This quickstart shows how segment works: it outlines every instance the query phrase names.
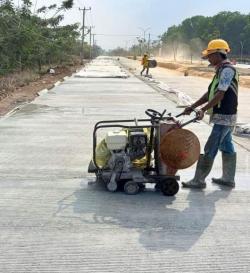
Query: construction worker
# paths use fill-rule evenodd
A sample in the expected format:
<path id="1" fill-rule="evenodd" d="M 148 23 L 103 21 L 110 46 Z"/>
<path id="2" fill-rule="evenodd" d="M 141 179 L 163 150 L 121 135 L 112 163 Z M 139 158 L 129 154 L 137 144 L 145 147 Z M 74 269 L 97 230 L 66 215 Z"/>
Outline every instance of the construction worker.
<path id="1" fill-rule="evenodd" d="M 149 58 L 147 53 L 145 53 L 141 61 L 141 64 L 143 67 L 142 71 L 140 72 L 141 76 L 142 74 L 145 70 L 146 68 L 146 76 L 148 75 L 149 71 L 149 60 L 148 60 Z"/>
<path id="2" fill-rule="evenodd" d="M 210 116 L 210 122 L 214 124 L 210 135 L 206 143 L 204 150 L 204 154 L 201 154 L 198 161 L 194 178 L 187 182 L 183 182 L 183 187 L 192 188 L 198 188 L 202 189 L 206 187 L 205 179 L 211 171 L 215 157 L 219 149 L 222 153 L 222 178 L 212 178 L 212 182 L 231 187 L 235 187 L 236 155 L 233 143 L 232 142 L 232 133 L 236 122 L 238 99 L 238 74 L 236 70 L 232 65 L 227 58 L 227 54 L 231 51 L 228 44 L 225 40 L 219 39 L 209 41 L 207 48 L 202 52 L 203 58 L 208 60 L 212 66 L 214 66 L 216 70 L 214 77 L 208 88 L 208 91 L 198 100 L 190 106 L 185 108 L 184 113 L 189 115 L 196 107 L 201 106 L 201 108 L 198 112 L 198 117 L 201 121 L 206 111 Z"/>

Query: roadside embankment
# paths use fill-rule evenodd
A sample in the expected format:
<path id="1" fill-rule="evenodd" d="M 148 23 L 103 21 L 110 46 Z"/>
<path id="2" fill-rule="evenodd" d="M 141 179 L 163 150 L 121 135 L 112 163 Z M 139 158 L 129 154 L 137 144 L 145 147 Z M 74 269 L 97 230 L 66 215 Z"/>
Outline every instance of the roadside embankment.
<path id="1" fill-rule="evenodd" d="M 166 60 L 162 58 L 156 58 L 157 62 L 157 66 L 160 67 L 172 70 L 175 70 L 184 74 L 184 76 L 195 76 L 207 78 L 212 78 L 214 74 L 214 69 L 213 67 L 209 67 L 207 63 L 205 62 L 195 62 L 191 63 L 183 62 L 177 62 Z M 236 66 L 238 71 L 240 75 L 240 85 L 246 87 L 250 87 L 250 69 L 248 68 L 244 68 L 238 67 Z M 141 58 L 140 57 L 136 59 L 140 62 Z M 129 56 L 128 59 L 133 59 L 133 57 Z"/>
<path id="2" fill-rule="evenodd" d="M 202 74 L 198 74 L 191 77 L 185 77 L 183 73 L 178 69 L 165 69 L 159 66 L 149 71 L 152 73 L 150 78 L 146 77 L 141 77 L 144 81 L 148 82 L 161 93 L 169 99 L 175 102 L 178 107 L 184 107 L 191 104 L 202 96 L 207 88 L 214 73 L 215 72 L 210 72 L 211 74 L 210 79 L 206 77 L 202 77 L 198 78 L 197 76 Z M 238 121 L 234 133 L 241 139 L 237 139 L 238 144 L 239 143 L 249 151 L 250 149 L 249 136 L 250 136 L 249 109 L 250 88 L 245 87 L 240 86 L 239 93 Z M 121 60 L 123 65 L 124 65 L 129 69 L 134 68 L 130 71 L 138 75 L 140 73 L 141 67 L 140 63 L 135 60 L 125 58 Z M 208 116 L 204 119 L 208 122 Z M 212 68 L 207 68 L 213 71 Z"/>
<path id="3" fill-rule="evenodd" d="M 31 70 L 28 70 L 9 74 L 5 76 L 0 77 L 0 116 L 5 114 L 11 110 L 18 105 L 31 101 L 39 95 L 39 91 L 53 88 L 55 83 L 59 81 L 63 81 L 64 77 L 72 75 L 72 73 L 76 72 L 81 66 L 80 64 L 69 65 L 57 66 L 53 69 L 55 73 L 51 74 L 46 72 L 40 74 Z"/>

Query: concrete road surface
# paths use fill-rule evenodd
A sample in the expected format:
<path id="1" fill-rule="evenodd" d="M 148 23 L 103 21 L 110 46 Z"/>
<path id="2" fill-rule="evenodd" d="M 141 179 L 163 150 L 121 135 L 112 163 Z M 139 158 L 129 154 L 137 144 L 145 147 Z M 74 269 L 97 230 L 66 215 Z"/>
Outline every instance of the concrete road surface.
<path id="1" fill-rule="evenodd" d="M 95 178 L 87 173 L 87 167 L 92 153 L 92 132 L 94 124 L 99 120 L 124 118 L 145 117 L 144 110 L 151 107 L 161 112 L 165 108 L 174 114 L 181 112 L 176 105 L 154 89 L 128 72 L 129 78 L 90 77 L 72 77 L 42 96 L 0 120 L 0 254 L 0 272 L 75 272 L 98 272 L 161 273 L 172 272 L 180 273 L 193 272 L 227 272 L 243 273 L 250 272 L 250 166 L 249 153 L 244 147 L 236 145 L 238 157 L 236 189 L 232 190 L 211 185 L 211 176 L 221 174 L 221 158 L 217 157 L 214 168 L 208 179 L 208 188 L 203 191 L 191 191 L 181 189 L 175 197 L 167 197 L 150 189 L 135 196 L 108 192 L 94 184 L 87 184 Z M 210 127 L 202 122 L 187 127 L 198 135 L 203 145 L 210 131 Z M 98 74 L 98 64 L 101 71 L 111 68 L 116 62 L 105 59 L 94 64 Z M 188 169 L 180 172 L 182 180 L 191 178 L 195 165 Z"/>

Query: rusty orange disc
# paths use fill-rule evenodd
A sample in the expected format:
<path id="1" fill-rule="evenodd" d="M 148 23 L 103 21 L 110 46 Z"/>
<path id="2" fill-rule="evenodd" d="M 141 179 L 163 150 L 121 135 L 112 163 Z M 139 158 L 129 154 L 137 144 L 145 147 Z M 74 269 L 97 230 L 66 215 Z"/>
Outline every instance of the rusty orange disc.
<path id="1" fill-rule="evenodd" d="M 160 149 L 161 158 L 164 163 L 168 166 L 172 168 L 179 169 L 184 169 L 189 167 L 195 163 L 198 159 L 200 154 L 200 143 L 196 135 L 192 132 L 186 129 L 174 129 L 167 133 L 161 138 Z"/>

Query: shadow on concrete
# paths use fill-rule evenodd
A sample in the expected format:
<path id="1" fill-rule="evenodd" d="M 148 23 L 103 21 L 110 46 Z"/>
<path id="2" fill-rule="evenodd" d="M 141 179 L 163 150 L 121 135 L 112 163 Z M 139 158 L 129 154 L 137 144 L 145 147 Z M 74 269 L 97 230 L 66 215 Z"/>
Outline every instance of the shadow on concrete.
<path id="1" fill-rule="evenodd" d="M 216 211 L 216 202 L 227 197 L 231 191 L 223 189 L 207 193 L 204 191 L 183 191 L 178 193 L 176 197 L 168 197 L 164 196 L 160 193 L 152 191 L 147 191 L 134 196 L 129 196 L 121 192 L 113 193 L 107 192 L 102 186 L 94 184 L 88 186 L 84 183 L 83 187 L 75 192 L 71 195 L 66 197 L 58 203 L 59 206 L 56 215 L 60 217 L 64 217 L 64 210 L 70 207 L 73 211 L 73 217 L 79 218 L 79 220 L 86 224 L 99 224 L 107 227 L 107 225 L 118 225 L 124 228 L 136 230 L 139 234 L 139 243 L 146 249 L 153 251 L 172 249 L 178 251 L 186 251 L 192 247 L 199 239 L 211 223 Z"/>

